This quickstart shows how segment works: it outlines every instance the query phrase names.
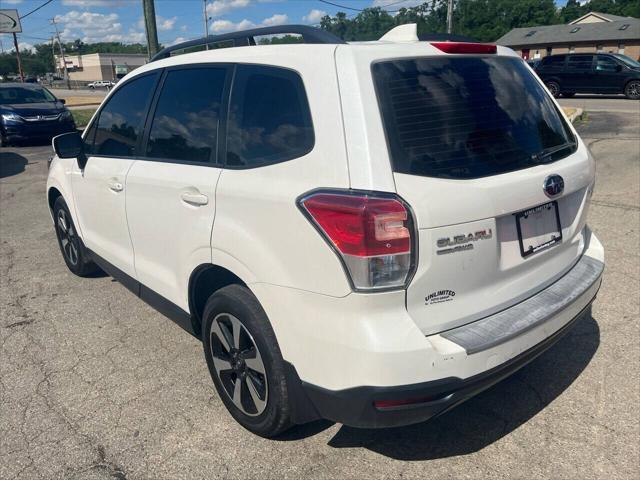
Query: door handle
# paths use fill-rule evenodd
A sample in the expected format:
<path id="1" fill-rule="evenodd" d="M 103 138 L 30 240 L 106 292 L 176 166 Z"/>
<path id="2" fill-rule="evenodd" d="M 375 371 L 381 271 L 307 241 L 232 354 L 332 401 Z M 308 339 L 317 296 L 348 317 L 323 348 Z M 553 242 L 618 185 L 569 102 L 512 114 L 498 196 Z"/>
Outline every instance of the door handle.
<path id="1" fill-rule="evenodd" d="M 188 191 L 181 194 L 181 199 L 186 203 L 196 206 L 208 205 L 208 197 L 201 193 L 197 193 Z"/>
<path id="2" fill-rule="evenodd" d="M 119 192 L 123 191 L 124 187 L 123 184 L 116 179 L 110 179 L 108 183 L 108 188 L 114 192 Z"/>

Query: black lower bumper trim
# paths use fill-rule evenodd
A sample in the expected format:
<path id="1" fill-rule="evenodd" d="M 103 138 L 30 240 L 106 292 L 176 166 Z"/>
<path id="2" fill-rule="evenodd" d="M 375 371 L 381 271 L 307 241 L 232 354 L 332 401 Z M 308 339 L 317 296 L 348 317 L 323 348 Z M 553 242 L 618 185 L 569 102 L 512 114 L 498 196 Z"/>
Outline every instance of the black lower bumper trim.
<path id="1" fill-rule="evenodd" d="M 328 390 L 305 382 L 301 383 L 304 395 L 298 394 L 296 400 L 300 402 L 309 402 L 308 406 L 298 405 L 297 412 L 308 411 L 307 421 L 313 417 L 323 418 L 355 427 L 368 428 L 377 428 L 401 426 L 422 422 L 445 412 L 506 378 L 533 360 L 552 346 L 569 331 L 580 318 L 590 311 L 591 301 L 578 315 L 556 332 L 538 344 L 514 358 L 490 370 L 466 379 L 451 377 L 429 382 L 404 386 L 384 387 L 363 386 L 336 391 Z M 376 400 L 398 400 L 412 399 L 429 399 L 421 403 L 379 409 L 374 406 Z M 293 375 L 297 377 L 294 369 Z"/>

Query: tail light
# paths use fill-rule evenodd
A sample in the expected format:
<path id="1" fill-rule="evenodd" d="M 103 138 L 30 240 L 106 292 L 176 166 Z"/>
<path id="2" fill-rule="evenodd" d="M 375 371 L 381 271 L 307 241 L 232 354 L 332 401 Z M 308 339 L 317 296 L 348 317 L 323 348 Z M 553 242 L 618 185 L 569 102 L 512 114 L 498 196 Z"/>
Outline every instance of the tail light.
<path id="1" fill-rule="evenodd" d="M 493 44 L 474 43 L 466 42 L 432 42 L 431 45 L 446 53 L 455 54 L 497 54 L 497 47 Z"/>
<path id="2" fill-rule="evenodd" d="M 338 254 L 343 263 L 355 290 L 364 291 L 399 288 L 405 287 L 414 266 L 413 255 L 415 238 L 411 213 L 397 197 L 367 193 L 335 192 L 317 192 L 302 198 L 299 202 L 301 208 Z"/>

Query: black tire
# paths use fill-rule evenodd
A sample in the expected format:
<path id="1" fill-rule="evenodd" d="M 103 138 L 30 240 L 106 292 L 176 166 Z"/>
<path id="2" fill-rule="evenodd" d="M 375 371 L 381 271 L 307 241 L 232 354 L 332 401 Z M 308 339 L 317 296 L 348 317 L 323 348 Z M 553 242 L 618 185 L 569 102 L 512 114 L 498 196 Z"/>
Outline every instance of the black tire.
<path id="1" fill-rule="evenodd" d="M 571 98 L 575 96 L 575 92 L 564 92 L 563 91 L 562 96 L 566 98 Z"/>
<path id="2" fill-rule="evenodd" d="M 626 84 L 624 92 L 627 98 L 634 100 L 640 99 L 640 80 L 631 80 Z"/>
<path id="3" fill-rule="evenodd" d="M 547 81 L 546 84 L 547 88 L 554 98 L 558 98 L 560 95 L 561 90 L 560 87 L 559 83 L 555 81 Z"/>
<path id="4" fill-rule="evenodd" d="M 291 411 L 288 399 L 288 392 L 283 359 L 274 332 L 264 311 L 256 298 L 246 287 L 239 285 L 230 285 L 222 288 L 209 297 L 204 309 L 202 336 L 205 357 L 216 389 L 227 409 L 237 422 L 249 431 L 266 438 L 274 437 L 292 426 L 290 419 Z M 239 326 L 235 321 L 240 321 L 241 327 L 237 342 L 232 328 Z M 225 337 L 222 342 L 219 335 Z M 256 367 L 261 362 L 262 367 Z"/>
<path id="5" fill-rule="evenodd" d="M 8 141 L 5 135 L 0 130 L 0 147 L 5 147 L 9 146 Z"/>
<path id="6" fill-rule="evenodd" d="M 53 215 L 55 228 L 59 246 L 64 260 L 70 271 L 76 275 L 83 277 L 94 274 L 100 270 L 98 266 L 89 259 L 88 251 L 79 237 L 68 208 L 62 196 L 59 196 L 54 204 Z"/>

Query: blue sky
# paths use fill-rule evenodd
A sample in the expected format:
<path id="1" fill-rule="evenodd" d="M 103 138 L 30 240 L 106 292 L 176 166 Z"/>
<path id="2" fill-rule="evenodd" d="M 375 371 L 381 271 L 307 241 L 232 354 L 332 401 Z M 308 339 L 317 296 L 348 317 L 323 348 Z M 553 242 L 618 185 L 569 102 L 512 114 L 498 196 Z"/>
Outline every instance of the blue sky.
<path id="1" fill-rule="evenodd" d="M 52 2 L 22 20 L 23 33 L 18 36 L 21 47 L 27 49 L 34 44 L 49 41 L 54 30 L 49 20 L 56 17 L 63 41 L 81 39 L 87 43 L 102 41 L 120 41 L 126 43 L 145 43 L 144 26 L 142 20 L 142 0 L 53 0 Z M 355 16 L 357 11 L 336 7 L 318 0 L 207 0 L 210 33 L 219 33 L 258 26 L 294 23 L 316 24 L 324 14 L 332 15 L 341 10 Z M 204 35 L 203 0 L 155 0 L 159 41 L 165 45 Z M 373 6 L 380 6 L 390 11 L 419 4 L 425 0 L 329 0 L 354 10 Z M 21 16 L 43 4 L 47 0 L 0 0 L 0 9 L 16 8 Z M 8 50 L 12 41 L 10 35 L 0 35 L 3 49 Z M 567 0 L 557 0 L 558 5 L 564 4 Z"/>

